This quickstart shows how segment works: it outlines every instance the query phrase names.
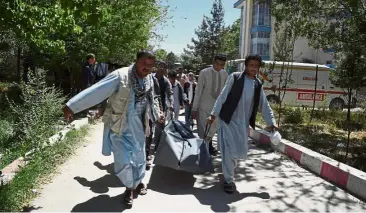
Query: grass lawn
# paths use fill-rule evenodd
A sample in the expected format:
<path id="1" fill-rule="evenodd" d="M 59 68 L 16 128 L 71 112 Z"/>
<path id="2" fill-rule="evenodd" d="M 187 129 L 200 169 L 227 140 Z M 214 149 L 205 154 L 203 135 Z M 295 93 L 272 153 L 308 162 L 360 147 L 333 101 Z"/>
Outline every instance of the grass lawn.
<path id="1" fill-rule="evenodd" d="M 313 115 L 312 121 L 310 123 L 311 110 L 293 109 L 287 109 L 282 110 L 280 128 L 280 132 L 283 138 L 303 146 L 334 159 L 343 162 L 345 162 L 347 139 L 347 131 L 345 130 L 346 118 L 347 112 L 333 112 L 325 110 L 317 110 Z M 354 112 L 352 115 L 352 126 L 354 129 L 350 136 L 349 153 L 347 159 L 347 164 L 353 167 L 366 172 L 366 116 L 364 112 Z M 258 124 L 262 126 L 265 124 L 261 116 L 258 116 Z M 276 116 L 277 121 L 278 119 L 278 110 L 273 106 Z"/>
<path id="2" fill-rule="evenodd" d="M 83 138 L 87 132 L 88 128 L 87 126 L 77 130 L 73 130 L 69 132 L 63 140 L 45 148 L 40 152 L 35 154 L 33 158 L 26 167 L 21 170 L 9 184 L 3 185 L 0 186 L 0 212 L 10 212 L 21 211 L 27 208 L 27 204 L 37 195 L 31 190 L 37 189 L 51 178 L 53 173 L 57 170 L 58 166 L 62 164 L 67 160 L 69 156 L 73 154 L 77 148 L 81 146 L 84 142 Z"/>

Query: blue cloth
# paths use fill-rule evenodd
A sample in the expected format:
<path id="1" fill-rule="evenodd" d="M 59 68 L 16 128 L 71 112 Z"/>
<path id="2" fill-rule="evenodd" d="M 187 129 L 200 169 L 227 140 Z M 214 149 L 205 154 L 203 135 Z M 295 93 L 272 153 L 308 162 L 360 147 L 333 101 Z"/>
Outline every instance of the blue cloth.
<path id="1" fill-rule="evenodd" d="M 145 113 L 146 107 L 146 96 L 143 101 L 135 103 L 135 97 L 134 90 L 131 90 L 131 97 L 128 110 L 127 121 L 128 121 L 124 127 L 121 136 L 116 135 L 111 131 L 109 131 L 109 136 L 112 143 L 112 148 L 114 159 L 114 166 L 115 172 L 118 177 L 121 181 L 126 187 L 131 189 L 135 189 L 145 176 L 146 166 L 145 137 L 144 127 L 143 122 L 143 118 Z"/>
<path id="2" fill-rule="evenodd" d="M 144 80 L 139 78 L 138 77 L 138 82 L 140 87 L 143 88 L 144 88 Z"/>
<path id="3" fill-rule="evenodd" d="M 112 72 L 100 81 L 88 88 L 84 90 L 78 94 L 68 101 L 66 105 L 75 113 L 81 112 L 83 110 L 96 105 L 100 103 L 111 96 L 114 92 L 118 91 L 120 82 L 120 78 L 118 72 Z M 109 137 L 109 128 L 105 126 L 104 129 L 103 137 L 102 154 L 106 156 L 111 155 L 112 147 L 111 141 Z"/>
<path id="4" fill-rule="evenodd" d="M 126 124 L 124 125 L 121 136 L 114 134 L 105 124 L 104 128 L 102 154 L 108 156 L 113 152 L 115 173 L 126 187 L 135 189 L 145 175 L 146 158 L 145 157 L 145 135 L 143 121 L 147 103 L 147 99 L 146 97 L 141 101 L 135 103 L 135 93 L 133 89 L 131 89 L 131 93 L 130 102 L 128 108 Z M 72 98 L 66 105 L 75 113 L 79 112 L 91 106 L 93 106 L 101 102 L 110 96 L 119 89 L 120 78 L 117 72 L 112 72 L 100 81 Z"/>
<path id="5" fill-rule="evenodd" d="M 191 114 L 192 108 L 191 106 L 187 104 L 185 107 L 185 121 L 188 126 L 190 126 L 191 118 Z"/>
<path id="6" fill-rule="evenodd" d="M 67 102 L 67 106 L 75 113 L 77 113 L 85 109 L 96 105 L 100 103 L 111 96 L 114 92 L 118 91 L 120 82 L 120 78 L 118 73 L 116 72 L 112 72 L 104 78 L 95 84 L 79 93 Z"/>
<path id="7" fill-rule="evenodd" d="M 213 108 L 212 114 L 219 119 L 218 138 L 221 154 L 223 171 L 226 182 L 233 182 L 234 170 L 237 165 L 237 160 L 246 160 L 248 151 L 248 137 L 249 119 L 253 109 L 253 103 L 255 84 L 255 80 L 245 76 L 243 92 L 239 103 L 233 115 L 230 123 L 228 124 L 221 120 L 220 120 L 218 116 L 223 104 L 226 100 L 234 81 L 233 75 L 230 75 L 224 87 Z M 266 96 L 262 88 L 260 99 L 259 108 L 261 110 L 263 118 L 268 125 L 274 125 L 275 123 L 274 115 L 267 100 Z"/>

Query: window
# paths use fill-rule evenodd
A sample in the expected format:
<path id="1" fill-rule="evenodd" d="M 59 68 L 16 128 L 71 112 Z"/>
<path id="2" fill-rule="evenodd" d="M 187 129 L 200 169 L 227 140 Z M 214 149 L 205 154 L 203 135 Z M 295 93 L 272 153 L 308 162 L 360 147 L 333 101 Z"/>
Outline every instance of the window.
<path id="1" fill-rule="evenodd" d="M 252 33 L 251 34 L 251 53 L 256 54 L 258 54 L 262 56 L 269 56 L 269 52 L 270 44 L 269 46 L 270 40 L 270 33 L 268 32 L 254 32 Z"/>
<path id="2" fill-rule="evenodd" d="M 252 40 L 254 38 L 270 38 L 270 32 L 252 32 L 251 35 Z"/>
<path id="3" fill-rule="evenodd" d="M 262 1 L 264 0 L 257 0 L 254 2 L 253 9 L 253 21 L 252 25 L 255 26 L 269 26 L 271 25 L 270 6 L 270 0 Z"/>

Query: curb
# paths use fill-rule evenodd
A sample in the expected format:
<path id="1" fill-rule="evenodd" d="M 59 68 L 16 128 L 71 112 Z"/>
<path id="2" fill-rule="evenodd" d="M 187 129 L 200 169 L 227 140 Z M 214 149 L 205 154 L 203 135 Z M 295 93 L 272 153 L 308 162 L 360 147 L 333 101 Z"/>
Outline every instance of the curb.
<path id="1" fill-rule="evenodd" d="M 249 136 L 255 140 L 260 144 L 267 145 L 271 146 L 274 150 L 278 151 L 288 156 L 304 167 L 315 173 L 325 179 L 339 187 L 347 190 L 357 196 L 361 198 L 366 200 L 366 173 L 335 160 L 323 155 L 306 148 L 295 143 L 283 139 L 278 145 L 275 145 L 270 142 L 270 135 L 267 131 L 261 130 L 256 130 L 250 129 Z"/>
<path id="2" fill-rule="evenodd" d="M 27 157 L 31 155 L 34 151 L 33 149 L 25 154 L 25 158 L 21 157 L 20 157 L 5 167 L 0 171 L 0 184 L 5 184 L 10 182 L 15 176 L 18 171 L 23 167 L 27 165 L 28 161 L 27 162 Z M 65 127 L 65 128 L 49 138 L 49 144 L 47 145 L 51 145 L 59 141 L 63 140 L 68 132 L 72 130 L 77 130 L 91 122 L 89 118 L 81 118 L 83 119 L 76 120 L 71 123 Z"/>

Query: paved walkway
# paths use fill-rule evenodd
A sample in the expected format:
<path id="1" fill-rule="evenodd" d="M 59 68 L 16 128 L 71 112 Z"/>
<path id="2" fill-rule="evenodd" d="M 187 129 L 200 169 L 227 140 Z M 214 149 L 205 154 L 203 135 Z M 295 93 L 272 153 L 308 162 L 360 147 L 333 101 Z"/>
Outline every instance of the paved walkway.
<path id="1" fill-rule="evenodd" d="M 103 124 L 93 125 L 87 138 L 88 143 L 83 147 L 61 167 L 58 175 L 40 191 L 40 196 L 32 202 L 35 211 L 58 212 L 118 212 L 127 211 L 148 212 L 187 211 L 204 212 L 210 211 L 221 212 L 233 211 L 244 212 L 326 212 L 366 212 L 366 205 L 346 192 L 340 189 L 302 168 L 279 154 L 263 150 L 252 146 L 250 150 L 248 161 L 240 163 L 236 176 L 238 193 L 230 195 L 223 192 L 219 183 L 222 178 L 219 157 L 215 158 L 214 163 L 217 170 L 217 174 L 207 175 L 194 175 L 157 166 L 148 171 L 144 181 L 148 184 L 148 194 L 135 200 L 133 208 L 126 210 L 121 202 L 124 190 L 119 181 L 113 174 L 113 158 L 101 156 L 101 147 Z"/>

